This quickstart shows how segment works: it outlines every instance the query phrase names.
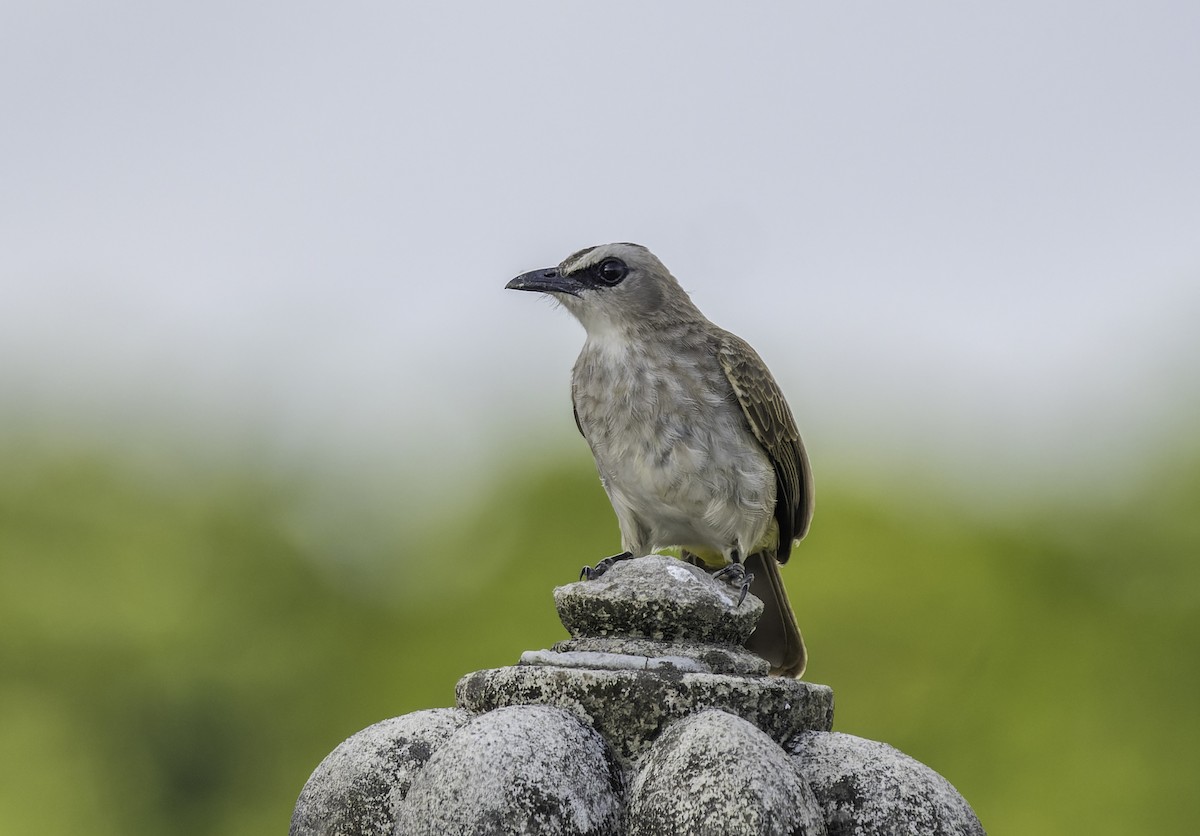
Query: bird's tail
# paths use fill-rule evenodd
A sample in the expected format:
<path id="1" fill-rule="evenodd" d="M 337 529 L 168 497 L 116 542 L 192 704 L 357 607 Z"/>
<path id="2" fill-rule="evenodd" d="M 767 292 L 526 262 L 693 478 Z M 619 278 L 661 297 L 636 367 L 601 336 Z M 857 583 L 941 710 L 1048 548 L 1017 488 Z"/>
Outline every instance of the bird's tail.
<path id="1" fill-rule="evenodd" d="M 770 551 L 761 551 L 748 556 L 744 562 L 746 571 L 754 573 L 750 591 L 764 602 L 765 608 L 757 627 L 746 643 L 748 649 L 768 660 L 772 667 L 771 674 L 798 678 L 803 674 L 807 659 L 806 649 L 780 573 L 779 565 Z"/>

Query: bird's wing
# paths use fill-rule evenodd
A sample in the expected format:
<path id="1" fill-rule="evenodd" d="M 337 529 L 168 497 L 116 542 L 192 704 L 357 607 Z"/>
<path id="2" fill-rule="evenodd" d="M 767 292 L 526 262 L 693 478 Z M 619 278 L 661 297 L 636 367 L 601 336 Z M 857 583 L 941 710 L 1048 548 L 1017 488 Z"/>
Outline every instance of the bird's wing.
<path id="1" fill-rule="evenodd" d="M 813 512 L 813 483 L 809 462 L 794 419 L 782 393 L 763 361 L 749 344 L 731 333 L 722 332 L 718 339 L 717 351 L 720 363 L 747 420 L 750 429 L 767 454 L 776 472 L 777 489 L 775 515 L 779 528 L 779 542 L 777 558 L 781 563 L 787 561 L 794 540 L 799 540 L 807 533 Z"/>
<path id="2" fill-rule="evenodd" d="M 579 418 L 578 408 L 574 401 L 574 394 L 572 391 L 572 398 L 573 416 L 578 430 L 581 436 L 583 436 L 586 441 L 586 436 Z"/>

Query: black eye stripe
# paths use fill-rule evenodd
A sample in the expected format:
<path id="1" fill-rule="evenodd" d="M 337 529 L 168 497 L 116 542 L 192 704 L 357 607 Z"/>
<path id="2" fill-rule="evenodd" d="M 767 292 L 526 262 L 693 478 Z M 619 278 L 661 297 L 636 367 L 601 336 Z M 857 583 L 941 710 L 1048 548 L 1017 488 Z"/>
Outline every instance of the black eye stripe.
<path id="1" fill-rule="evenodd" d="M 616 286 L 624 280 L 630 271 L 628 265 L 621 259 L 614 257 L 610 257 L 581 269 L 572 271 L 569 275 L 574 276 L 581 284 L 594 289 L 604 289 Z"/>

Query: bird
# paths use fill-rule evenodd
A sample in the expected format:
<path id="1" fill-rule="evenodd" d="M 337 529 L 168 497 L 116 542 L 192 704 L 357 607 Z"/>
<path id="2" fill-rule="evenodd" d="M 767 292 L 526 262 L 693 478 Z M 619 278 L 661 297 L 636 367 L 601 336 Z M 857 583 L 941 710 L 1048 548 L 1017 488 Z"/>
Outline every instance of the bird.
<path id="1" fill-rule="evenodd" d="M 800 678 L 807 663 L 807 652 L 779 570 L 809 529 L 814 509 L 813 477 L 806 451 L 784 394 L 761 358 L 747 342 L 708 320 L 664 264 L 642 244 L 611 243 L 578 250 L 554 267 L 525 272 L 507 283 L 507 289 L 543 293 L 558 302 L 581 323 L 587 335 L 571 374 L 571 392 L 575 423 L 593 453 L 600 480 L 617 517 L 623 551 L 583 571 L 593 578 L 618 561 L 677 547 L 687 560 L 717 570 L 715 575 L 763 599 L 765 611 L 746 647 L 769 661 L 774 675 Z"/>

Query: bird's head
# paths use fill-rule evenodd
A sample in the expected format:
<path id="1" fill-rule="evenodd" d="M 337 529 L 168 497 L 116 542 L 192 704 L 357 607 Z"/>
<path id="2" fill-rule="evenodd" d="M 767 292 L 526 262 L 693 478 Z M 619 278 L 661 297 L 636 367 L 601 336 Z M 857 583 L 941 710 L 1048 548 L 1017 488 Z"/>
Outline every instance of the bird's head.
<path id="1" fill-rule="evenodd" d="M 509 289 L 535 291 L 548 294 L 569 310 L 591 334 L 655 326 L 669 320 L 700 316 L 687 294 L 657 257 L 643 246 L 629 243 L 613 243 L 588 248 L 574 253 L 557 266 L 529 272 L 516 277 L 505 286 Z"/>

